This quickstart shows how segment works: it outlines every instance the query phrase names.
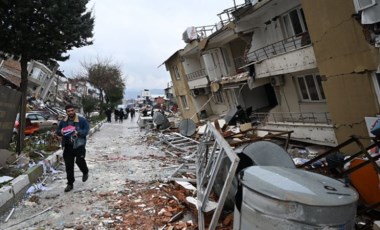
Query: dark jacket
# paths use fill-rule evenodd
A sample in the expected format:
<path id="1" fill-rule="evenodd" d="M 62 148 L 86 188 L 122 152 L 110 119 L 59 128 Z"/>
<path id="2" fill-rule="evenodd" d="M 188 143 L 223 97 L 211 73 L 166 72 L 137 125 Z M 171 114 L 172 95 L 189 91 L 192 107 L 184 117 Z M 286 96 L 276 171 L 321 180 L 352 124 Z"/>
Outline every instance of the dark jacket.
<path id="1" fill-rule="evenodd" d="M 75 119 L 74 117 L 73 126 L 77 127 L 76 128 L 77 134 L 77 141 L 79 144 L 80 145 L 85 145 L 86 143 L 86 136 L 88 135 L 89 129 L 89 125 L 87 121 L 84 117 L 79 117 L 81 116 L 76 115 Z M 68 117 L 65 117 L 59 124 L 57 128 L 56 133 L 58 136 L 62 136 L 61 130 L 69 125 Z M 67 137 L 63 136 L 62 141 L 62 146 L 63 148 L 66 142 L 67 144 L 67 139 L 71 137 Z"/>

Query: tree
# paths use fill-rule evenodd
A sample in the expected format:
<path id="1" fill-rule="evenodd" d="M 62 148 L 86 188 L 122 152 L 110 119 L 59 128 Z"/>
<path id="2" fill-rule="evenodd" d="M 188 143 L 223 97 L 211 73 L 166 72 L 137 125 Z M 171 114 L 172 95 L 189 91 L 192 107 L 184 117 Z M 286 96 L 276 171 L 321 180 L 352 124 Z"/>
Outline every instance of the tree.
<path id="1" fill-rule="evenodd" d="M 0 51 L 14 56 L 14 58 L 20 59 L 21 69 L 21 80 L 20 89 L 22 93 L 22 97 L 20 109 L 20 117 L 25 118 L 27 89 L 28 82 L 27 63 L 31 60 L 37 60 L 46 61 L 53 59 L 60 61 L 65 61 L 70 57 L 64 53 L 76 47 L 80 47 L 92 44 L 94 21 L 91 10 L 87 11 L 86 6 L 90 0 L 13 0 L 0 0 Z M 18 153 L 23 149 L 23 135 L 25 127 L 25 123 L 24 119 L 20 119 L 20 135 L 18 147 Z"/>
<path id="2" fill-rule="evenodd" d="M 94 112 L 96 108 L 99 104 L 99 101 L 95 98 L 91 96 L 83 96 L 81 101 L 84 113 L 87 115 L 85 116 L 89 116 L 91 112 Z"/>
<path id="3" fill-rule="evenodd" d="M 119 66 L 115 64 L 113 64 L 109 61 L 103 61 L 99 60 L 95 63 L 89 64 L 82 64 L 86 70 L 86 76 L 90 84 L 92 85 L 100 91 L 100 97 L 99 99 L 102 103 L 104 100 L 108 103 L 114 104 L 115 103 L 120 102 L 123 98 L 125 86 L 124 80 L 122 77 L 122 73 Z"/>

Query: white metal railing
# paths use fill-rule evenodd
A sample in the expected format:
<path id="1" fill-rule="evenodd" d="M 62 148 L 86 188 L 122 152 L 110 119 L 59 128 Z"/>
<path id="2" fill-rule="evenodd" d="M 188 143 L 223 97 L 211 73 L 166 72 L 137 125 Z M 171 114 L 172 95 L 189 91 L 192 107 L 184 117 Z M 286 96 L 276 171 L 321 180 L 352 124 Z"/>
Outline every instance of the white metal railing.
<path id="1" fill-rule="evenodd" d="M 270 113 L 254 113 L 250 116 L 252 120 L 254 120 L 260 123 L 264 123 L 271 122 L 275 123 L 278 122 L 292 123 L 315 124 L 328 124 L 328 125 L 332 124 L 331 115 L 327 112 L 304 112 L 300 113 L 296 112 L 290 112 L 286 113 L 280 112 L 272 112 Z"/>
<path id="2" fill-rule="evenodd" d="M 194 80 L 208 76 L 207 75 L 205 70 L 204 68 L 190 73 L 185 75 L 187 76 L 186 77 L 188 81 Z"/>
<path id="3" fill-rule="evenodd" d="M 241 67 L 242 63 L 247 64 L 254 62 L 261 61 L 272 57 L 278 55 L 286 53 L 297 49 L 311 44 L 309 34 L 310 33 L 307 32 L 291 37 L 285 39 L 271 44 L 255 50 L 247 53 L 245 56 L 238 57 L 234 59 L 234 63 L 238 63 Z"/>

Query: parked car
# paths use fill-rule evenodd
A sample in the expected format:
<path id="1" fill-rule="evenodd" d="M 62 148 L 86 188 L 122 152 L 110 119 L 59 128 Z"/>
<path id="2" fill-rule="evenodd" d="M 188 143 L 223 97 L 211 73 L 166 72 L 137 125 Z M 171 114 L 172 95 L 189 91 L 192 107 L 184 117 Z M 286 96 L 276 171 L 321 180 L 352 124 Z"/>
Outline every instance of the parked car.
<path id="1" fill-rule="evenodd" d="M 55 120 L 57 119 L 57 115 L 55 114 L 50 113 L 47 111 L 30 111 L 27 113 L 38 113 L 42 115 L 44 117 L 49 120 Z"/>
<path id="2" fill-rule="evenodd" d="M 39 130 L 34 130 L 33 133 L 34 133 L 37 131 L 44 131 L 53 129 L 57 126 L 58 122 L 58 120 L 52 119 L 48 119 L 39 113 L 37 112 L 27 112 L 26 114 L 27 124 L 28 124 L 28 119 L 32 125 L 29 126 L 37 128 L 37 126 L 34 124 L 38 124 L 38 129 Z M 18 133 L 19 127 L 19 113 L 16 118 L 14 129 L 14 132 Z M 27 128 L 28 126 L 29 125 L 26 125 Z"/>

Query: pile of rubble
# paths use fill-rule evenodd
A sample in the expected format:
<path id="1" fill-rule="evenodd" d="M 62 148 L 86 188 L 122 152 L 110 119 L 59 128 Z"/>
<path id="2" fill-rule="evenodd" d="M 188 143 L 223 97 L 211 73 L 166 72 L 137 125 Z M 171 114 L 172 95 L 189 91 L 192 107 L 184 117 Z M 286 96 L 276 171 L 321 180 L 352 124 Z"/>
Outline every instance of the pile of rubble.
<path id="1" fill-rule="evenodd" d="M 187 211 L 185 198 L 189 195 L 189 191 L 173 183 L 163 183 L 159 182 L 145 183 L 138 183 L 134 181 L 126 181 L 125 187 L 125 191 L 121 193 L 99 193 L 99 199 L 106 199 L 109 207 L 108 211 L 103 213 L 96 217 L 100 219 L 104 227 L 118 229 L 197 229 L 196 223 L 193 223 L 191 215 Z"/>

